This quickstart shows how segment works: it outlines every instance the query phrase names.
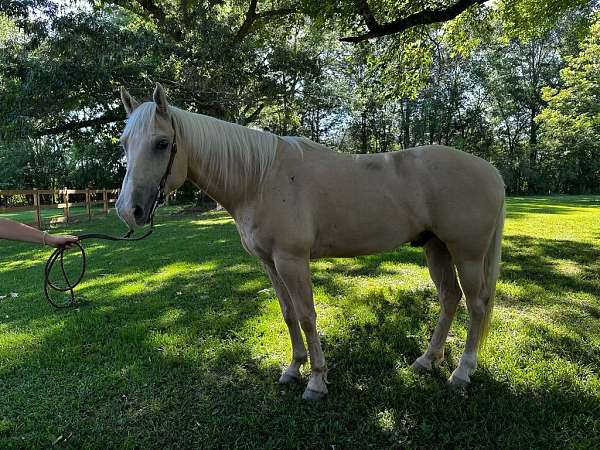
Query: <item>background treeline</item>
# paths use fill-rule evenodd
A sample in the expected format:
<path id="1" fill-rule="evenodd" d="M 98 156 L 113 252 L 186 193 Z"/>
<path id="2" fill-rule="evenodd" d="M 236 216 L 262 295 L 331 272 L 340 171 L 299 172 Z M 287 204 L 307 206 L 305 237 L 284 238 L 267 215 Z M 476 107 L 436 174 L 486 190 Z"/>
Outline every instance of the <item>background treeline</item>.
<path id="1" fill-rule="evenodd" d="M 124 85 L 142 100 L 151 92 L 154 81 L 162 82 L 174 105 L 284 135 L 303 135 L 342 151 L 366 153 L 390 151 L 430 143 L 448 144 L 488 159 L 502 172 L 509 193 L 600 193 L 600 18 L 596 1 L 547 1 L 526 0 L 489 2 L 462 0 L 405 1 L 273 0 L 174 0 L 98 1 L 0 0 L 0 188 L 111 187 L 120 183 L 125 167 L 118 139 L 125 115 L 118 99 L 118 86 Z M 442 11 L 439 23 L 427 23 L 431 12 Z"/>

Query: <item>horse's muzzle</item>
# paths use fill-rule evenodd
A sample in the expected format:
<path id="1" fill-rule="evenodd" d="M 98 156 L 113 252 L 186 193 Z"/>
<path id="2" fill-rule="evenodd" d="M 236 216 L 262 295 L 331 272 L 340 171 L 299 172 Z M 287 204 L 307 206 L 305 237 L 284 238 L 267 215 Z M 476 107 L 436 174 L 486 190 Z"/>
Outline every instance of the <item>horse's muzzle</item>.
<path id="1" fill-rule="evenodd" d="M 139 205 L 135 205 L 133 212 L 133 214 L 136 224 L 141 226 L 146 224 L 147 222 L 147 217 L 148 215 L 144 208 Z"/>
<path id="2" fill-rule="evenodd" d="M 134 228 L 141 227 L 149 223 L 150 219 L 150 215 L 151 207 L 147 207 L 137 204 L 130 208 L 122 208 L 118 210 L 118 214 L 125 222 L 130 228 Z"/>
<path id="3" fill-rule="evenodd" d="M 138 189 L 129 194 L 120 195 L 115 205 L 119 217 L 132 229 L 144 226 L 150 222 L 156 194 L 151 188 Z"/>

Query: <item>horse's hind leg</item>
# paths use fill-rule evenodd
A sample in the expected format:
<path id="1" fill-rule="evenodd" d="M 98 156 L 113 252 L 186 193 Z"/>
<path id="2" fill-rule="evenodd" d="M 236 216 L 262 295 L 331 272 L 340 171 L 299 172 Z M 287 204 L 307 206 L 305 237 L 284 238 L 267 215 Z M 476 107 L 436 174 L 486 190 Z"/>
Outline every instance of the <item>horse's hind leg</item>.
<path id="1" fill-rule="evenodd" d="M 456 263 L 470 318 L 467 337 L 464 352 L 460 358 L 458 367 L 454 370 L 448 381 L 451 386 L 459 387 L 470 383 L 470 376 L 475 370 L 477 366 L 477 354 L 482 332 L 482 327 L 486 312 L 487 304 L 490 295 L 486 286 L 485 286 L 483 257 L 479 259 L 458 262 Z"/>
<path id="2" fill-rule="evenodd" d="M 425 246 L 428 269 L 436 287 L 441 307 L 440 315 L 429 345 L 425 353 L 417 359 L 411 366 L 416 372 L 430 371 L 433 365 L 439 364 L 444 359 L 444 345 L 462 293 L 457 281 L 456 272 L 451 256 L 445 244 L 435 236 Z"/>
<path id="3" fill-rule="evenodd" d="M 292 345 L 292 360 L 288 368 L 284 371 L 279 380 L 279 383 L 284 384 L 294 383 L 300 380 L 300 366 L 307 361 L 307 353 L 302 336 L 298 319 L 295 309 L 287 289 L 277 272 L 273 263 L 267 261 L 263 261 L 263 266 L 273 285 L 274 289 L 279 301 L 283 317 L 288 329 Z"/>

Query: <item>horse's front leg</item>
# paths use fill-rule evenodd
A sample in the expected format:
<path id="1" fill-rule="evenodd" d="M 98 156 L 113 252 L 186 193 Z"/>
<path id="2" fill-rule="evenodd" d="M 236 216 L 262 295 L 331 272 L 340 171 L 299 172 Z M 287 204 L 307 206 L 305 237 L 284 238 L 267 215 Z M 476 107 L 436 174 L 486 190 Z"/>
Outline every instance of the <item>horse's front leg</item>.
<path id="1" fill-rule="evenodd" d="M 275 268 L 290 295 L 298 319 L 307 341 L 311 365 L 311 375 L 302 399 L 315 400 L 323 398 L 328 392 L 326 384 L 327 369 L 325 360 L 316 326 L 316 314 L 313 301 L 313 296 L 308 257 L 303 257 L 287 254 L 279 254 L 274 257 Z"/>
<path id="2" fill-rule="evenodd" d="M 302 336 L 298 319 L 295 309 L 287 289 L 277 272 L 273 263 L 268 261 L 263 261 L 264 268 L 271 281 L 279 301 L 283 317 L 289 331 L 292 345 L 292 360 L 288 368 L 284 371 L 279 380 L 280 384 L 287 384 L 300 381 L 300 368 L 307 360 L 307 353 Z"/>

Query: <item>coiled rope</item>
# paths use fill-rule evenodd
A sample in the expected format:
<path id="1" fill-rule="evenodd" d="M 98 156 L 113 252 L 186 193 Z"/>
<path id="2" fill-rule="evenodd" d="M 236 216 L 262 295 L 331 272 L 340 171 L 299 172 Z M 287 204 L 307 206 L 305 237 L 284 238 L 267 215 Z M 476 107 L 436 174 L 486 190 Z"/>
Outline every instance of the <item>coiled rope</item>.
<path id="1" fill-rule="evenodd" d="M 56 308 L 65 308 L 76 304 L 74 290 L 84 277 L 87 267 L 87 260 L 84 248 L 81 244 L 81 241 L 93 239 L 112 241 L 126 241 L 131 242 L 143 240 L 154 232 L 153 218 L 152 217 L 149 230 L 141 236 L 137 237 L 131 237 L 131 231 L 122 237 L 113 236 L 99 233 L 91 233 L 78 236 L 78 241 L 73 243 L 71 248 L 79 251 L 82 260 L 80 272 L 76 278 L 71 280 L 67 274 L 64 264 L 64 253 L 70 250 L 66 247 L 57 247 L 46 262 L 44 273 L 44 293 L 48 302 Z M 57 261 L 59 265 L 64 284 L 59 285 L 51 280 L 51 273 Z M 50 294 L 51 290 L 59 292 L 69 292 L 71 298 L 65 302 L 60 302 L 52 298 Z"/>

